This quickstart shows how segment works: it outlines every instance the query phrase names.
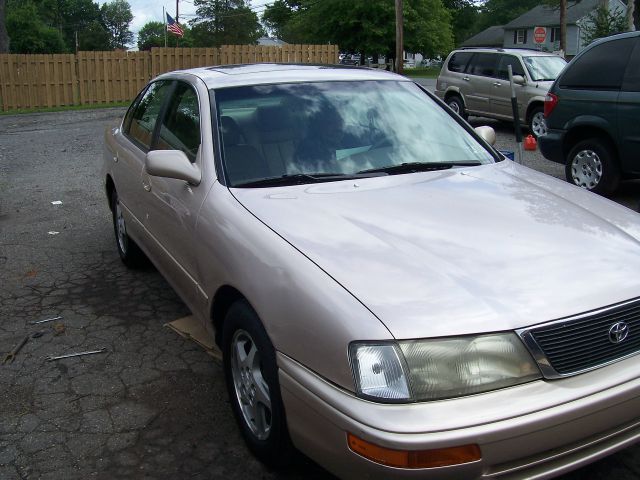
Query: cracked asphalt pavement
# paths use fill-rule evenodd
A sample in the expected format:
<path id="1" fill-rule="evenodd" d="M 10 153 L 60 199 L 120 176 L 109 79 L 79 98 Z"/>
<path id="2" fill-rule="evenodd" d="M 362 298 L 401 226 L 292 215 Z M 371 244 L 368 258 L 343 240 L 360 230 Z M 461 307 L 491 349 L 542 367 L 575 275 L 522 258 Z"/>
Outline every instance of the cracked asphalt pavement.
<path id="1" fill-rule="evenodd" d="M 11 364 L 0 365 L 0 479 L 144 479 L 202 479 L 209 478 L 318 479 L 331 478 L 322 468 L 301 456 L 289 470 L 275 473 L 257 462 L 245 448 L 229 407 L 221 365 L 197 346 L 162 325 L 190 313 L 153 266 L 127 271 L 117 255 L 109 210 L 99 176 L 104 128 L 118 121 L 125 109 L 106 109 L 86 111 L 0 116 L 0 353 L 5 354 L 25 337 L 41 331 L 42 337 L 30 338 Z M 632 447 L 562 478 L 566 480 L 615 478 L 620 480 L 640 478 L 640 446 Z M 539 154 L 529 154 L 527 165 L 560 177 L 563 169 L 543 159 Z M 615 199 L 636 210 L 638 205 L 637 183 L 629 182 Z M 514 150 L 509 124 L 490 122 L 498 131 L 498 147 Z M 105 353 L 47 362 L 46 356 L 106 348 Z M 57 316 L 63 319 L 36 325 L 30 322 Z M 471 119 L 476 125 L 487 121 Z"/>

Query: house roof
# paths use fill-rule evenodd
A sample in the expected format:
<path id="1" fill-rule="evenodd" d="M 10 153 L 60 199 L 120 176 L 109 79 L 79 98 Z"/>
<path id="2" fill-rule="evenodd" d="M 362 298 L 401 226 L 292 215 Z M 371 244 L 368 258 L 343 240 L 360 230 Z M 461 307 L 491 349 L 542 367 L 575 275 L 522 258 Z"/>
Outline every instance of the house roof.
<path id="1" fill-rule="evenodd" d="M 272 38 L 264 36 L 257 40 L 258 45 L 263 46 L 281 46 L 286 44 L 287 43 L 277 38 Z"/>
<path id="2" fill-rule="evenodd" d="M 504 26 L 492 26 L 460 43 L 462 47 L 499 47 L 503 46 L 504 36 Z"/>
<path id="3" fill-rule="evenodd" d="M 539 5 L 508 23 L 503 28 L 510 29 L 525 28 L 539 26 L 559 26 L 559 9 L 543 5 Z M 566 20 L 568 25 L 577 23 L 577 21 L 588 15 L 597 7 L 599 0 L 582 0 L 578 2 L 570 1 L 568 3 Z"/>

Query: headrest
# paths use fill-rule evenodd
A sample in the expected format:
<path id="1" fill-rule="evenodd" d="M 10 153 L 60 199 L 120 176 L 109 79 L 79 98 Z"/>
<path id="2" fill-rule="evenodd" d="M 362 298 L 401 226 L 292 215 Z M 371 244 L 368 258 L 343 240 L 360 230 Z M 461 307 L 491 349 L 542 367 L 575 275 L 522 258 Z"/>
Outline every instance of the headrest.
<path id="1" fill-rule="evenodd" d="M 242 134 L 240 128 L 236 122 L 232 117 L 226 116 L 220 116 L 223 144 L 227 146 L 238 145 L 242 143 Z"/>
<path id="2" fill-rule="evenodd" d="M 268 133 L 284 131 L 291 131 L 294 127 L 294 122 L 291 113 L 291 111 L 279 105 L 275 105 L 271 106 L 262 106 L 257 109 L 257 122 L 258 130 L 262 133 Z"/>

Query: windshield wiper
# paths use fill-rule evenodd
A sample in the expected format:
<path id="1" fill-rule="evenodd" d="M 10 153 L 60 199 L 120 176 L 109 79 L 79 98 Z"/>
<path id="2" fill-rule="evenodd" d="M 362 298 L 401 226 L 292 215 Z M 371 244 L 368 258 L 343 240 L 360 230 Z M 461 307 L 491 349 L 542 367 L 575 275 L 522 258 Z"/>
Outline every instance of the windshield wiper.
<path id="1" fill-rule="evenodd" d="M 236 184 L 232 187 L 266 187 L 290 185 L 297 185 L 313 183 L 318 183 L 369 177 L 378 176 L 374 174 L 369 174 L 369 172 L 359 172 L 355 174 L 331 173 L 315 173 L 311 174 L 305 173 L 289 174 Z"/>
<path id="2" fill-rule="evenodd" d="M 359 171 L 360 174 L 382 172 L 389 174 L 394 174 L 420 172 L 449 169 L 455 166 L 472 166 L 481 165 L 481 162 L 477 161 L 465 161 L 461 162 L 414 162 L 404 163 L 397 165 L 393 165 L 377 168 Z"/>

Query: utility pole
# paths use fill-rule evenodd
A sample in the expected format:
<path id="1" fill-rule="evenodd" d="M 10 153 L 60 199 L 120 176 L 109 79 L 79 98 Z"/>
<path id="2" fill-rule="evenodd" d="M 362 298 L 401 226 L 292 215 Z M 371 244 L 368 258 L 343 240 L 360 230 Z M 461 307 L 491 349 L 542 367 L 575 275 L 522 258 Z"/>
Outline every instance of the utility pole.
<path id="1" fill-rule="evenodd" d="M 402 74 L 403 70 L 403 0 L 395 0 L 396 28 L 396 73 Z"/>

